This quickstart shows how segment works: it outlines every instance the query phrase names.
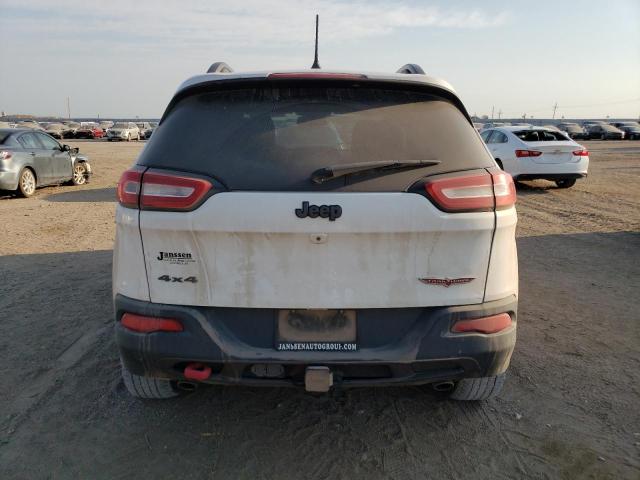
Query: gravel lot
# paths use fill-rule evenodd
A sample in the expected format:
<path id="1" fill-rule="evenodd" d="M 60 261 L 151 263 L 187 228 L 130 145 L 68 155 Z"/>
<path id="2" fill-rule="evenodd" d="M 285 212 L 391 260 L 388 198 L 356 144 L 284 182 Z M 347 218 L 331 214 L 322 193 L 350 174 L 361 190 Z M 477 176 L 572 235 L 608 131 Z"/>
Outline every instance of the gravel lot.
<path id="1" fill-rule="evenodd" d="M 76 142 L 82 152 L 89 155 L 96 175 L 87 186 L 43 188 L 32 199 L 0 198 L 0 218 L 3 226 L 0 244 L 0 373 L 4 386 L 0 391 L 0 478 L 188 478 L 281 479 L 426 478 L 640 478 L 640 142 L 585 142 L 592 154 L 590 177 L 565 191 L 546 181 L 528 182 L 518 190 L 520 278 L 519 340 L 503 396 L 479 405 L 451 402 L 424 388 L 356 389 L 316 397 L 295 389 L 259 389 L 235 387 L 206 387 L 185 398 L 163 402 L 139 401 L 128 396 L 120 380 L 117 353 L 112 340 L 111 251 L 114 235 L 115 185 L 120 173 L 131 164 L 144 143 Z"/>

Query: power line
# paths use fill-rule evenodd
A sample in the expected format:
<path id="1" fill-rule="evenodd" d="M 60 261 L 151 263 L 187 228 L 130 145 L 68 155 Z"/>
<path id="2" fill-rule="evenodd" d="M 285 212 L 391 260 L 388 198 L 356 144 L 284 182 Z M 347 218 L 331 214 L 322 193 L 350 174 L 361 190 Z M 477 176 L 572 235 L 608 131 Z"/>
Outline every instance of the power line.
<path id="1" fill-rule="evenodd" d="M 640 98 L 633 99 L 623 100 L 600 103 L 588 104 L 578 105 L 574 105 L 562 106 L 562 108 L 586 108 L 600 106 L 606 106 L 620 104 L 639 102 Z"/>
<path id="2" fill-rule="evenodd" d="M 587 108 L 598 107 L 631 103 L 640 102 L 640 98 L 633 99 L 619 100 L 614 101 L 579 105 L 566 105 L 560 104 L 556 102 L 553 108 L 555 114 L 558 110 L 564 110 L 576 108 Z M 526 108 L 519 111 L 515 110 L 508 112 L 501 112 L 506 117 L 518 117 L 523 114 L 519 113 L 525 110 L 530 113 L 534 113 L 547 112 L 547 108 L 533 109 Z"/>

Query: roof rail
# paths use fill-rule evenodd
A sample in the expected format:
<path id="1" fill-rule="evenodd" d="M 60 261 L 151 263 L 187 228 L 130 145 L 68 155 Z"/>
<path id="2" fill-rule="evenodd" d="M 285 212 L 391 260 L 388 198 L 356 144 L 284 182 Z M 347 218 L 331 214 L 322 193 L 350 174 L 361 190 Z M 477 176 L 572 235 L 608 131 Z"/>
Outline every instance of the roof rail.
<path id="1" fill-rule="evenodd" d="M 234 71 L 233 70 L 229 65 L 224 62 L 216 62 L 211 65 L 207 71 L 207 73 L 231 73 Z"/>
<path id="2" fill-rule="evenodd" d="M 399 69 L 398 69 L 396 73 L 411 74 L 420 74 L 424 75 L 425 73 L 424 71 L 419 65 L 415 64 L 406 64 Z"/>

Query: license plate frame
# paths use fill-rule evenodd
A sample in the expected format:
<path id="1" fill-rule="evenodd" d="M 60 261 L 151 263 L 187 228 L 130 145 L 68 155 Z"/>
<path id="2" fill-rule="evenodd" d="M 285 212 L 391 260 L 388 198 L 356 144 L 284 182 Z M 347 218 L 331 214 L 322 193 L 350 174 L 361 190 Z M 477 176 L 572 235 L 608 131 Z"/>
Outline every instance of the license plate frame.
<path id="1" fill-rule="evenodd" d="M 280 351 L 315 351 L 346 352 L 358 350 L 357 339 L 357 319 L 355 310 L 341 309 L 290 309 L 278 311 L 276 322 L 275 348 Z"/>

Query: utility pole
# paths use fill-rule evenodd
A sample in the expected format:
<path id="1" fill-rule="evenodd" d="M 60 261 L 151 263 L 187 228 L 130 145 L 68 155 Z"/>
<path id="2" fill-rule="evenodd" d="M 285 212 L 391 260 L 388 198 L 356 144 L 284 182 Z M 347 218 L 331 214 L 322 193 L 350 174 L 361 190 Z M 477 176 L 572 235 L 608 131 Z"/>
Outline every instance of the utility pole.
<path id="1" fill-rule="evenodd" d="M 558 106 L 557 101 L 556 101 L 553 107 L 553 112 L 552 119 L 555 119 L 556 111 Z"/>
<path id="2" fill-rule="evenodd" d="M 491 115 L 491 120 L 495 119 L 494 118 L 494 106 L 492 106 Z"/>
<path id="3" fill-rule="evenodd" d="M 70 121 L 70 97 L 67 97 L 67 116 Z"/>
<path id="4" fill-rule="evenodd" d="M 502 113 L 501 108 L 498 112 L 498 117 L 499 121 L 501 119 L 501 115 Z"/>

